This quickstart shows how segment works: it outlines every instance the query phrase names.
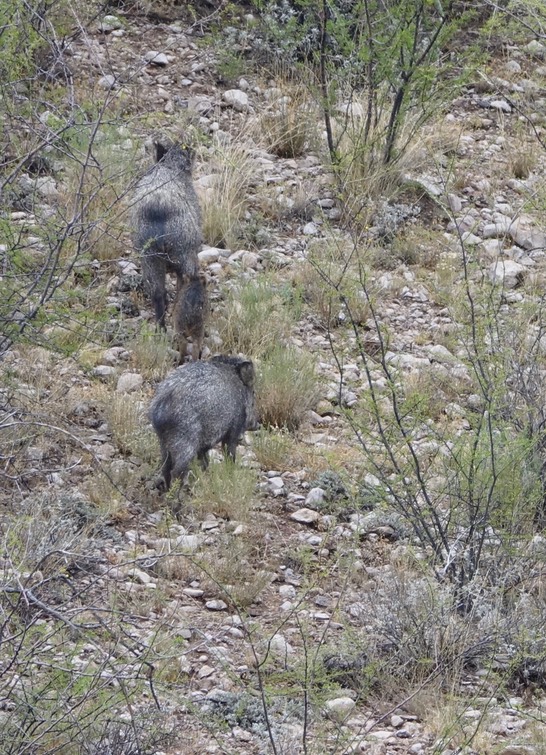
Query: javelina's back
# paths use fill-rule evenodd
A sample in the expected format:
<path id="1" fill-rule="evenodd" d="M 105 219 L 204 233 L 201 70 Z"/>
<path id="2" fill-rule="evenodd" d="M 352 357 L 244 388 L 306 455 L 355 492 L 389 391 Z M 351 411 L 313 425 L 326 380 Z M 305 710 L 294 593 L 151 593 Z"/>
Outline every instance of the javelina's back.
<path id="1" fill-rule="evenodd" d="M 198 253 L 202 245 L 201 216 L 198 199 L 192 181 L 193 152 L 189 147 L 176 145 L 165 146 L 156 141 L 156 163 L 139 181 L 134 192 L 131 215 L 133 244 L 142 254 L 142 269 L 145 286 L 154 306 L 156 320 L 161 327 L 165 326 L 166 297 L 165 278 L 167 272 L 175 273 L 180 281 L 184 274 L 194 277 L 198 274 Z"/>
<path id="2" fill-rule="evenodd" d="M 237 443 L 245 430 L 255 430 L 258 426 L 254 390 L 254 369 L 251 361 L 236 357 L 218 356 L 204 362 L 193 362 L 178 368 L 159 385 L 150 408 L 150 417 L 161 447 L 165 488 L 169 488 L 172 476 L 183 479 L 192 460 L 197 457 L 204 467 L 207 463 L 207 452 L 219 442 L 234 460 Z"/>
<path id="3" fill-rule="evenodd" d="M 205 323 L 209 313 L 209 304 L 207 292 L 207 282 L 205 272 L 200 272 L 198 276 L 194 278 L 184 277 L 182 284 L 178 291 L 173 312 L 173 322 L 175 331 L 177 335 L 180 359 L 182 363 L 187 350 L 187 339 L 192 338 L 192 360 L 200 359 L 202 353 Z"/>

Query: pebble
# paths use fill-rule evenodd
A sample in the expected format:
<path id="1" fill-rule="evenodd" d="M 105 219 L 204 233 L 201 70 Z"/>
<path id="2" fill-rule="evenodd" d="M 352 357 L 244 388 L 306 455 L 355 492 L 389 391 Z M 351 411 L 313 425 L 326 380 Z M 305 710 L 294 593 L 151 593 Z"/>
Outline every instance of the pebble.
<path id="1" fill-rule="evenodd" d="M 144 59 L 149 63 L 156 66 L 160 67 L 164 67 L 168 65 L 169 60 L 166 54 L 161 52 L 151 50 L 145 54 Z"/>
<path id="2" fill-rule="evenodd" d="M 291 514 L 290 518 L 295 521 L 305 524 L 314 524 L 318 521 L 320 517 L 319 513 L 308 508 L 302 508 Z"/>
<path id="3" fill-rule="evenodd" d="M 249 97 L 245 92 L 239 89 L 232 89 L 224 92 L 223 97 L 224 102 L 238 111 L 247 111 L 249 108 Z"/>
<path id="4" fill-rule="evenodd" d="M 219 599 L 213 599 L 206 602 L 205 605 L 206 608 L 211 611 L 222 611 L 227 609 L 227 604 L 223 601 Z"/>
<path id="5" fill-rule="evenodd" d="M 355 701 L 349 697 L 339 697 L 326 702 L 325 709 L 326 714 L 332 719 L 338 722 L 343 722 L 352 712 L 356 706 Z"/>
<path id="6" fill-rule="evenodd" d="M 142 387 L 144 380 L 142 374 L 137 373 L 124 372 L 118 379 L 116 388 L 116 392 L 121 393 L 129 393 L 138 390 Z"/>
<path id="7" fill-rule="evenodd" d="M 305 506 L 308 508 L 313 508 L 323 503 L 325 499 L 326 493 L 322 488 L 318 487 L 313 487 L 309 492 L 305 500 Z"/>

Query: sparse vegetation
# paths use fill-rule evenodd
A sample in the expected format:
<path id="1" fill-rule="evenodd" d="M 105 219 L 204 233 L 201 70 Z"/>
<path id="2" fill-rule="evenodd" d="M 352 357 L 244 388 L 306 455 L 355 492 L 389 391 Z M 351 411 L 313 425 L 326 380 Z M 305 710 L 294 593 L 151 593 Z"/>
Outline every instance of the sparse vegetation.
<path id="1" fill-rule="evenodd" d="M 455 4 L 340 0 L 240 3 L 110 2 L 0 0 L 0 139 L 3 157 L 0 178 L 0 755 L 179 752 L 344 753 L 378 749 L 427 753 L 542 752 L 546 726 L 541 699 L 546 688 L 544 565 L 546 561 L 546 344 L 544 231 L 546 152 L 542 131 L 546 18 L 540 2 Z M 201 254 L 211 306 L 205 344 L 215 357 L 197 364 L 197 382 L 179 387 L 155 424 L 185 473 L 188 458 L 212 456 L 207 470 L 195 466 L 164 494 L 156 487 L 162 454 L 149 419 L 151 397 L 178 361 L 169 335 L 153 330 L 127 200 L 147 161 L 144 146 L 158 135 L 197 147 L 196 177 L 207 242 L 220 247 Z M 204 424 L 204 403 L 218 351 L 244 370 L 235 400 L 220 389 Z M 223 443 L 238 462 L 223 458 L 216 441 Z M 153 226 L 147 239 L 161 249 Z"/>

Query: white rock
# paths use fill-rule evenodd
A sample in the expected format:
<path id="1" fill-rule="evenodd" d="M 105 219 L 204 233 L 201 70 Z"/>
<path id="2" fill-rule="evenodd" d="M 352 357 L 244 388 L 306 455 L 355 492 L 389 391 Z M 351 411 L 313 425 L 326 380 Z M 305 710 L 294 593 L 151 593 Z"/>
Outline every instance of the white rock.
<path id="1" fill-rule="evenodd" d="M 532 227 L 528 218 L 517 218 L 510 227 L 509 232 L 514 242 L 523 249 L 530 250 L 544 249 L 546 246 L 546 234 Z"/>
<path id="2" fill-rule="evenodd" d="M 224 102 L 236 110 L 241 112 L 249 110 L 249 99 L 247 94 L 243 91 L 239 89 L 232 89 L 224 92 L 223 95 Z"/>
<path id="3" fill-rule="evenodd" d="M 355 701 L 348 697 L 339 697 L 326 702 L 325 711 L 329 717 L 338 722 L 343 722 L 353 711 L 356 705 Z"/>
<path id="4" fill-rule="evenodd" d="M 127 393 L 139 390 L 142 386 L 144 381 L 142 375 L 136 373 L 124 372 L 118 379 L 116 388 L 116 392 L 121 393 Z"/>
<path id="5" fill-rule="evenodd" d="M 160 67 L 164 67 L 168 65 L 169 60 L 166 54 L 161 52 L 151 50 L 144 55 L 144 58 L 147 62 Z"/>
<path id="6" fill-rule="evenodd" d="M 302 231 L 304 235 L 310 236 L 313 235 L 317 235 L 318 233 L 318 228 L 316 224 L 312 222 L 308 222 L 304 227 Z"/>
<path id="7" fill-rule="evenodd" d="M 499 284 L 509 288 L 514 288 L 521 284 L 527 271 L 526 267 L 518 263 L 511 260 L 499 260 L 491 265 L 488 271 L 488 277 L 493 284 Z"/>
<path id="8" fill-rule="evenodd" d="M 499 110 L 507 113 L 511 113 L 512 109 L 510 105 L 503 99 L 498 100 L 494 100 L 489 103 L 490 107 L 493 109 Z"/>
<path id="9" fill-rule="evenodd" d="M 195 552 L 199 547 L 201 543 L 202 538 L 197 535 L 179 535 L 175 540 L 175 547 L 185 552 Z"/>
<path id="10" fill-rule="evenodd" d="M 135 567 L 131 569 L 127 572 L 128 576 L 133 577 L 137 581 L 143 584 L 148 584 L 152 581 L 152 577 L 146 572 Z"/>
<path id="11" fill-rule="evenodd" d="M 117 17 L 113 15 L 105 15 L 99 25 L 99 29 L 104 32 L 112 31 L 118 29 L 122 29 L 123 25 L 122 21 Z"/>
<path id="12" fill-rule="evenodd" d="M 457 213 L 461 211 L 462 207 L 462 200 L 456 195 L 451 193 L 447 195 L 448 206 L 450 207 L 451 211 Z"/>
<path id="13" fill-rule="evenodd" d="M 313 487 L 309 492 L 306 498 L 305 503 L 306 507 L 311 508 L 315 507 L 320 504 L 324 502 L 325 496 L 325 492 L 322 488 L 318 487 Z"/>
<path id="14" fill-rule="evenodd" d="M 210 676 L 214 673 L 214 668 L 210 666 L 204 664 L 198 672 L 197 676 L 201 679 L 206 678 Z"/>
<path id="15" fill-rule="evenodd" d="M 35 182 L 36 189 L 43 197 L 48 198 L 56 198 L 59 193 L 55 180 L 50 176 L 43 176 L 37 178 Z"/>
<path id="16" fill-rule="evenodd" d="M 99 365 L 94 367 L 92 371 L 93 375 L 100 378 L 105 379 L 112 377 L 116 371 L 114 367 L 109 365 Z"/>
<path id="17" fill-rule="evenodd" d="M 282 477 L 276 476 L 269 479 L 267 484 L 269 492 L 275 496 L 279 495 L 284 494 L 285 490 L 285 486 Z"/>
<path id="18" fill-rule="evenodd" d="M 307 524 L 315 524 L 320 517 L 319 513 L 310 509 L 306 508 L 302 508 L 290 515 L 291 519 L 300 523 Z"/>
<path id="19" fill-rule="evenodd" d="M 218 261 L 221 255 L 222 250 L 212 247 L 206 247 L 198 253 L 198 258 L 201 264 L 207 265 Z"/>
<path id="20" fill-rule="evenodd" d="M 277 633 L 269 640 L 268 647 L 271 652 L 278 657 L 283 658 L 287 656 L 295 653 L 294 647 L 290 645 L 282 634 Z"/>
<path id="21" fill-rule="evenodd" d="M 116 81 L 116 76 L 109 74 L 103 76 L 98 79 L 98 84 L 102 89 L 108 90 L 114 88 Z"/>
<path id="22" fill-rule="evenodd" d="M 205 606 L 208 610 L 215 611 L 222 611 L 227 609 L 227 605 L 224 601 L 217 599 L 206 601 Z"/>

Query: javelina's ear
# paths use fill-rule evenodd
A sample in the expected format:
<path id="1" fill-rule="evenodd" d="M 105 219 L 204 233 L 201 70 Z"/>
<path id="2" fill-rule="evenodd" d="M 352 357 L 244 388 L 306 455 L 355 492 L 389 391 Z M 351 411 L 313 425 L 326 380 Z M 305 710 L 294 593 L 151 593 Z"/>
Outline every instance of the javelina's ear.
<path id="1" fill-rule="evenodd" d="M 250 361 L 244 361 L 236 368 L 243 383 L 249 387 L 253 386 L 255 375 L 253 363 Z"/>

